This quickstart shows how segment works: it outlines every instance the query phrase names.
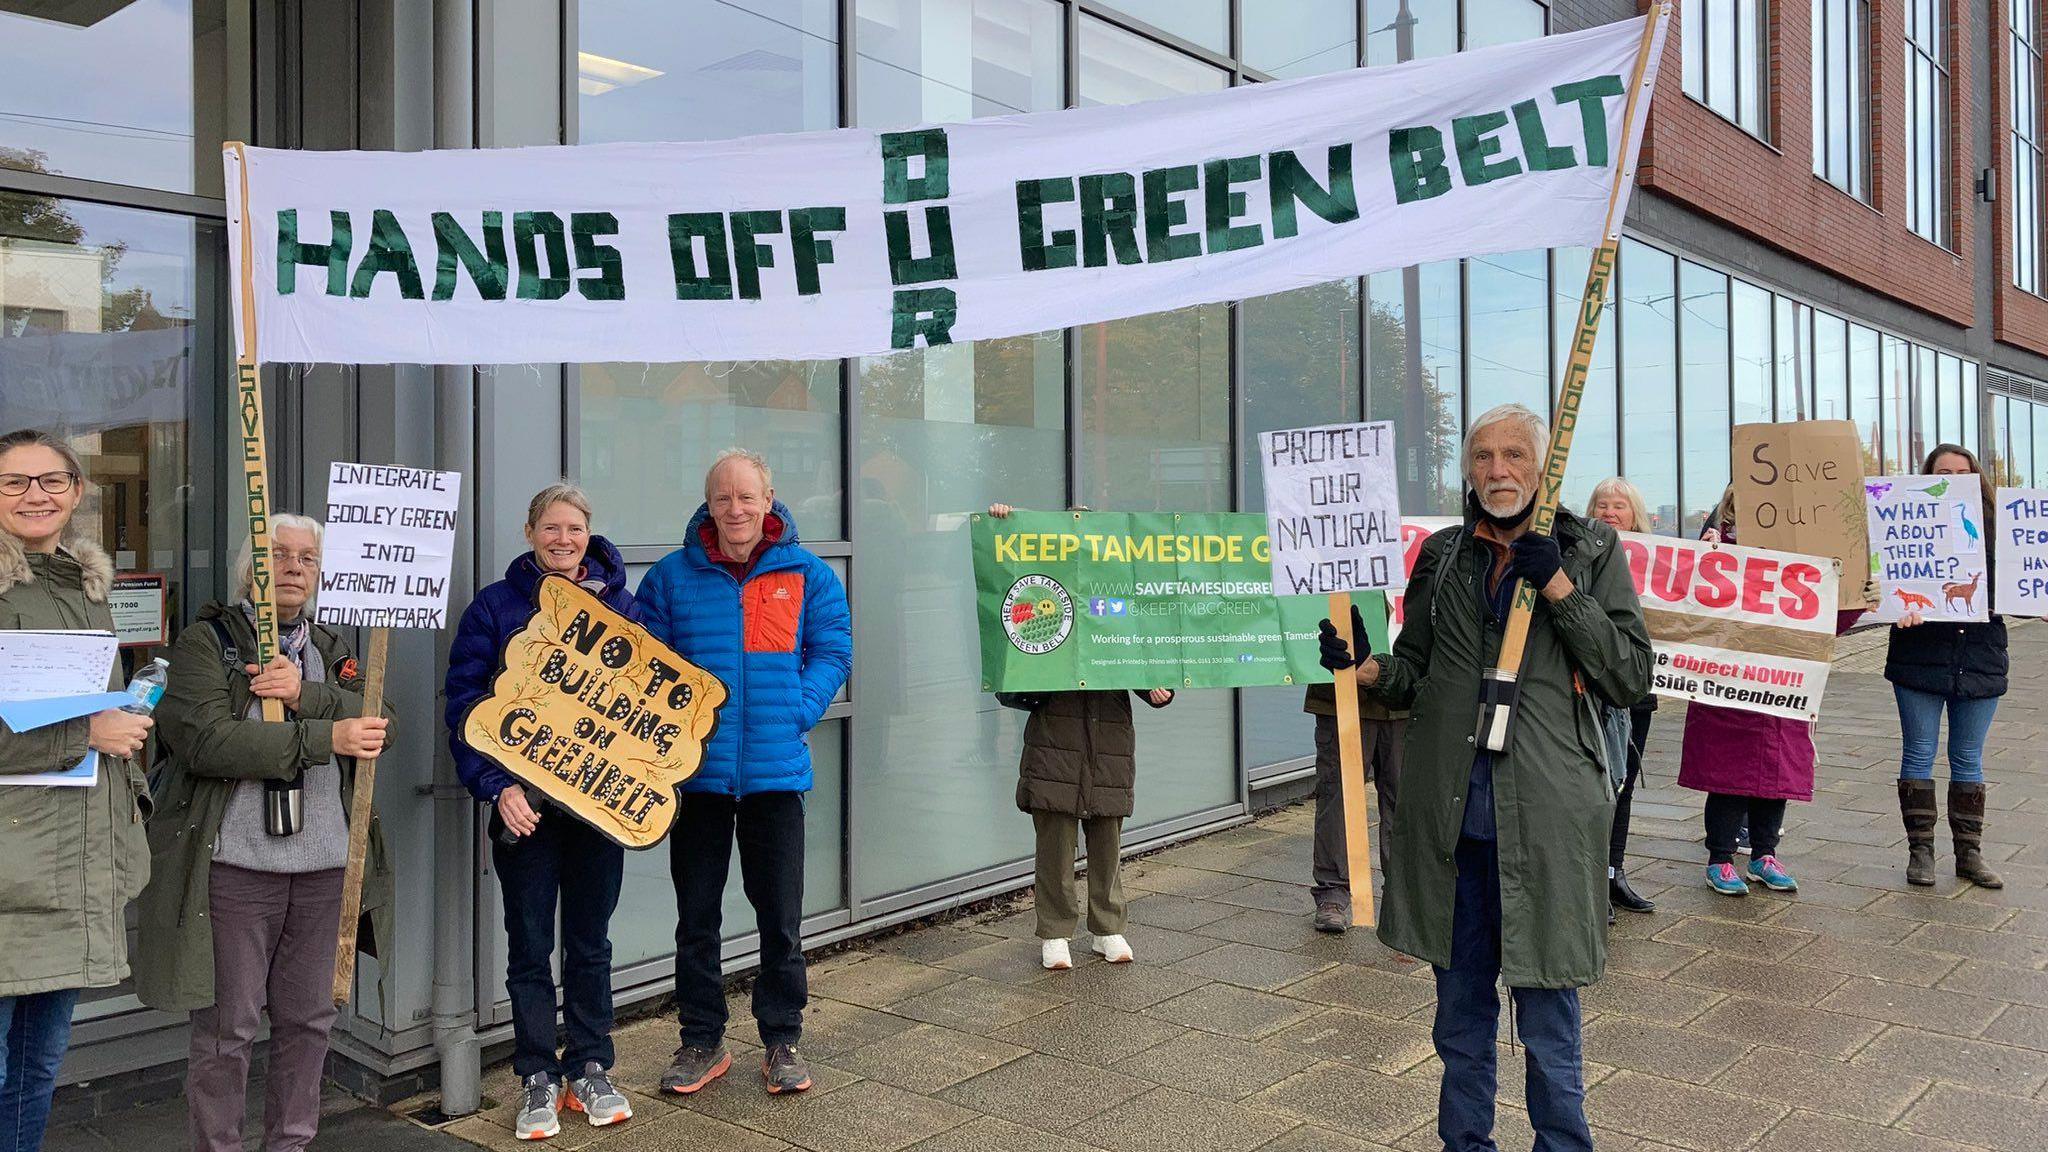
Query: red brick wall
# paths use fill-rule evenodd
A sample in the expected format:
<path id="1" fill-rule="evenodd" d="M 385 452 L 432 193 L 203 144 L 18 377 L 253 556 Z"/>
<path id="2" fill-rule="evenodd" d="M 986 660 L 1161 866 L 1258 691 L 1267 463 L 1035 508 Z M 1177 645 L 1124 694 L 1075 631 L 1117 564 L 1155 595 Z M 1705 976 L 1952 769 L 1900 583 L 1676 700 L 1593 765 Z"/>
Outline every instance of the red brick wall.
<path id="1" fill-rule="evenodd" d="M 1993 4 L 1994 43 L 1991 58 L 1992 97 L 1990 114 L 1992 163 L 1998 184 L 1994 254 L 1993 336 L 1996 340 L 2048 355 L 2048 301 L 2013 285 L 2015 256 L 2011 225 L 2013 211 L 2011 168 L 2013 161 L 2007 88 L 2010 72 L 2010 13 L 2008 4 Z"/>
<path id="2" fill-rule="evenodd" d="M 1680 12 L 1672 20 L 1639 167 L 1638 187 L 1675 200 L 1850 281 L 1967 328 L 1972 322 L 1973 298 L 1971 215 L 1967 102 L 1954 96 L 1973 92 L 1970 52 L 1954 52 L 1950 108 L 1953 155 L 1950 175 L 1953 252 L 1913 234 L 1905 217 L 1906 187 L 1903 5 L 1873 0 L 1871 156 L 1871 203 L 1865 204 L 1812 173 L 1811 6 L 1794 0 L 1770 4 L 1771 88 L 1765 93 L 1773 143 L 1765 144 L 1684 93 Z M 1967 19 L 1957 23 L 1958 8 L 1970 0 L 1947 0 L 1953 44 L 1967 46 Z"/>

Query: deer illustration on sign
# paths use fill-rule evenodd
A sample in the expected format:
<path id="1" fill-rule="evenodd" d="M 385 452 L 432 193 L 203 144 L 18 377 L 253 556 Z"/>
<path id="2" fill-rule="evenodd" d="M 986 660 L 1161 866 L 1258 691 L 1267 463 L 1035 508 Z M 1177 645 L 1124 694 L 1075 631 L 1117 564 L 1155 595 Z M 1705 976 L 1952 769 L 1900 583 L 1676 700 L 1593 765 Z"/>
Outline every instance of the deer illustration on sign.
<path id="1" fill-rule="evenodd" d="M 508 640 L 490 690 L 464 717 L 463 733 L 470 746 L 608 837 L 629 848 L 648 848 L 666 837 L 676 815 L 676 787 L 696 772 L 728 694 L 720 680 L 676 654 L 641 627 L 565 576 L 548 575 L 536 590 L 537 610 L 526 626 Z"/>
<path id="2" fill-rule="evenodd" d="M 1974 612 L 1974 599 L 1983 576 L 1982 571 L 1973 573 L 1969 582 L 1950 583 L 1942 585 L 1946 605 L 1951 608 L 1958 599 L 1962 600 L 1965 612 Z"/>

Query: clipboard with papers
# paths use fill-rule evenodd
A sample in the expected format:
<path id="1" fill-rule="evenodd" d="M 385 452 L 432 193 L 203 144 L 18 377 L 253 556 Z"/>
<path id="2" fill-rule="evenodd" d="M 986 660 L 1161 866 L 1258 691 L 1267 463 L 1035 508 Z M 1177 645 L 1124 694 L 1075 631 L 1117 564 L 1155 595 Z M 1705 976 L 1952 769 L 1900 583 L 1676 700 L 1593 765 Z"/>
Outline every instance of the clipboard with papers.
<path id="1" fill-rule="evenodd" d="M 111 631 L 85 630 L 0 630 L 0 719 L 13 731 L 24 732 L 118 706 L 128 700 L 127 693 L 107 691 L 108 674 L 117 656 L 117 638 Z M 98 781 L 98 752 L 91 749 L 77 765 L 59 772 L 18 775 L 0 774 L 0 786 L 90 787 Z"/>

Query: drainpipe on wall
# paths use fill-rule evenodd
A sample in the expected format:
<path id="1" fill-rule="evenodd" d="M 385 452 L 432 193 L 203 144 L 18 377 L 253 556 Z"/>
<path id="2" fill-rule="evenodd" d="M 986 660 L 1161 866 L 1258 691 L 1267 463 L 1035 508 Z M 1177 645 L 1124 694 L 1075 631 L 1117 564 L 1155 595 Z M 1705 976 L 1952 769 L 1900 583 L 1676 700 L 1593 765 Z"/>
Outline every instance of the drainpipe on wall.
<path id="1" fill-rule="evenodd" d="M 473 895 L 475 886 L 474 803 L 455 775 L 451 758 L 436 755 L 433 822 L 435 851 L 433 980 L 431 1002 L 433 1036 L 439 1067 L 442 1115 L 449 1117 L 467 1116 L 480 1110 L 480 1047 L 475 1030 Z M 434 0 L 434 104 L 436 149 L 473 147 L 473 33 L 471 0 Z M 437 447 L 443 466 L 465 472 L 468 501 L 475 502 L 474 369 L 467 366 L 435 367 Z"/>

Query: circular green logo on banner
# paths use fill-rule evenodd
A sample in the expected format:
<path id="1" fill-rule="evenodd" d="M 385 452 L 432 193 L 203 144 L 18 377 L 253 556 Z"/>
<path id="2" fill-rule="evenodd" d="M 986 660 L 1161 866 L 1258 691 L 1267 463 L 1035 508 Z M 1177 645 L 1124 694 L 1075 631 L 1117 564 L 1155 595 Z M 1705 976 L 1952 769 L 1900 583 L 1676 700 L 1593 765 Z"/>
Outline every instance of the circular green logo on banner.
<path id="1" fill-rule="evenodd" d="M 1031 574 L 1018 579 L 1006 594 L 1002 607 L 1004 630 L 1012 644 L 1021 652 L 1032 655 L 1044 654 L 1057 648 L 1070 634 L 1075 614 L 1073 601 L 1065 589 L 1049 576 Z"/>

